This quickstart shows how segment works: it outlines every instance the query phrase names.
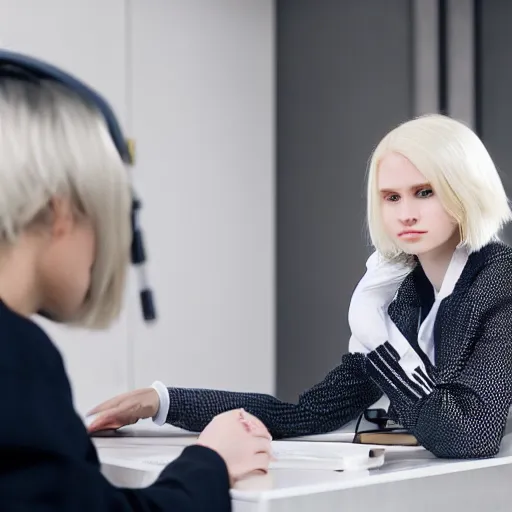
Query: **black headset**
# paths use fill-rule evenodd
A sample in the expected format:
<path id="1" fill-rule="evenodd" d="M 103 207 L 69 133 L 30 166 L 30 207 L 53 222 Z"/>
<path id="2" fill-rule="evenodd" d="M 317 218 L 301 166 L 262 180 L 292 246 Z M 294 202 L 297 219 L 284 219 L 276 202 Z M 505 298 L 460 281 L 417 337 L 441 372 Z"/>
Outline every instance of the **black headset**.
<path id="1" fill-rule="evenodd" d="M 5 77 L 24 79 L 37 83 L 42 80 L 47 80 L 55 82 L 69 89 L 97 109 L 103 117 L 107 125 L 113 141 L 123 161 L 128 165 L 133 165 L 133 155 L 129 144 L 124 136 L 115 114 L 105 99 L 90 87 L 73 76 L 50 64 L 26 55 L 0 49 L 0 78 Z M 132 229 L 131 260 L 141 274 L 139 291 L 143 316 L 146 321 L 155 320 L 156 316 L 152 292 L 145 279 L 144 266 L 146 258 L 141 230 L 138 221 L 138 212 L 141 207 L 141 202 L 133 192 L 131 217 Z M 42 316 L 51 316 L 42 312 Z"/>

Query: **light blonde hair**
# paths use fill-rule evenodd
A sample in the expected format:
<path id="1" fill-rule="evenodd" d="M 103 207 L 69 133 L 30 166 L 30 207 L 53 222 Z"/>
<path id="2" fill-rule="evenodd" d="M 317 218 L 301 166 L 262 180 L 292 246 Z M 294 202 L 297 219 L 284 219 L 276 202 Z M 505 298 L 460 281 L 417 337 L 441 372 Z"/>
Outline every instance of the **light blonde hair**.
<path id="1" fill-rule="evenodd" d="M 368 172 L 367 201 L 367 220 L 370 237 L 373 245 L 387 259 L 408 259 L 393 241 L 385 232 L 381 212 L 381 201 L 378 188 L 378 170 L 380 162 L 384 155 L 390 152 L 395 152 L 407 158 L 426 178 L 432 186 L 445 209 L 458 225 L 461 235 L 460 245 L 466 247 L 471 252 L 477 251 L 490 242 L 499 239 L 499 232 L 512 218 L 509 202 L 497 170 L 485 146 L 476 134 L 464 124 L 447 116 L 436 114 L 430 114 L 413 119 L 400 125 L 387 134 L 378 144 L 371 157 Z"/>
<path id="2" fill-rule="evenodd" d="M 14 244 L 23 231 L 48 214 L 50 200 L 55 197 L 66 197 L 71 199 L 76 210 L 93 223 L 96 236 L 96 256 L 92 271 L 90 290 L 80 312 L 70 323 L 91 328 L 105 328 L 119 315 L 122 305 L 131 238 L 130 219 L 131 198 L 127 170 L 111 138 L 103 118 L 96 110 L 69 91 L 52 82 L 33 83 L 17 79 L 3 79 L 0 83 L 0 244 Z"/>

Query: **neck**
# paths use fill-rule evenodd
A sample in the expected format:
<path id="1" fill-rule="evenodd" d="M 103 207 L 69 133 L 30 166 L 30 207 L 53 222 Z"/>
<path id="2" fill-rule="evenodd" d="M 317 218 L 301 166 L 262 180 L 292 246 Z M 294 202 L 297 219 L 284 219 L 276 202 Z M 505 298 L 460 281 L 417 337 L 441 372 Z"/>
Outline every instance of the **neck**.
<path id="1" fill-rule="evenodd" d="M 437 292 L 440 291 L 445 275 L 459 241 L 458 232 L 456 235 L 442 246 L 423 254 L 417 256 L 425 274 Z"/>
<path id="2" fill-rule="evenodd" d="M 0 248 L 0 299 L 11 309 L 20 315 L 29 317 L 38 311 L 40 303 L 40 299 L 37 289 L 35 252 L 31 246 L 30 241 L 22 237 L 15 246 L 5 247 Z"/>

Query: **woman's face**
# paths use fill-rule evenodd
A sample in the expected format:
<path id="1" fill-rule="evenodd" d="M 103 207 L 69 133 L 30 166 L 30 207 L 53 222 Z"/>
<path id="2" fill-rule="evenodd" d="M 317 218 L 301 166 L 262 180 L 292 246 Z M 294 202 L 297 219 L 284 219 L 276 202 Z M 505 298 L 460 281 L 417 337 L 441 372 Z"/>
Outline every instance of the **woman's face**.
<path id="1" fill-rule="evenodd" d="M 387 234 L 404 253 L 420 256 L 435 251 L 448 244 L 453 244 L 454 239 L 459 237 L 458 225 L 445 209 L 432 187 L 424 176 L 407 158 L 398 153 L 388 152 L 381 160 L 378 170 L 378 186 L 383 223 Z"/>

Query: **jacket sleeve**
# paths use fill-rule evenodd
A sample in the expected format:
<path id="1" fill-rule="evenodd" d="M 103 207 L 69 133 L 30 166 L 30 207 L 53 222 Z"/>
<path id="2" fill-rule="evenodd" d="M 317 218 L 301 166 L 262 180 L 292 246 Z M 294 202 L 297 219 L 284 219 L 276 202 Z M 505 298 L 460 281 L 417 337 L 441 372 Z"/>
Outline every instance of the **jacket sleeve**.
<path id="1" fill-rule="evenodd" d="M 447 458 L 483 458 L 495 456 L 499 451 L 512 399 L 512 296 L 502 297 L 498 300 L 490 301 L 488 297 L 475 297 L 475 302 L 484 302 L 488 305 L 479 313 L 470 354 L 464 367 L 453 376 L 445 380 L 438 378 L 433 368 L 417 382 L 410 382 L 403 373 L 396 357 L 386 344 L 369 355 L 369 373 L 388 396 L 401 424 L 411 432 L 425 448 L 438 457 Z M 457 336 L 467 336 L 468 332 L 460 329 Z"/>
<path id="2" fill-rule="evenodd" d="M 229 512 L 231 508 L 229 476 L 224 462 L 216 452 L 201 446 L 192 446 L 185 449 L 180 457 L 164 469 L 157 481 L 146 489 L 123 489 L 111 485 L 101 473 L 94 448 L 81 421 L 75 413 L 70 403 L 68 390 L 63 386 L 63 379 L 55 379 L 49 375 L 40 376 L 32 374 L 28 369 L 22 372 L 0 365 L 0 383 L 2 390 L 2 420 L 0 424 L 0 500 L 3 510 L 18 510 L 68 512 L 94 511 L 99 512 L 115 511 L 160 512 Z"/>
<path id="3" fill-rule="evenodd" d="M 367 375 L 364 354 L 348 354 L 343 356 L 341 364 L 329 372 L 323 381 L 301 394 L 297 403 L 287 403 L 267 394 L 248 393 L 201 389 L 168 388 L 170 401 L 167 422 L 184 429 L 197 432 L 201 431 L 214 416 L 224 411 L 242 407 L 262 421 L 275 439 L 305 435 L 319 434 L 333 431 L 354 419 L 383 395 L 380 389 Z"/>

